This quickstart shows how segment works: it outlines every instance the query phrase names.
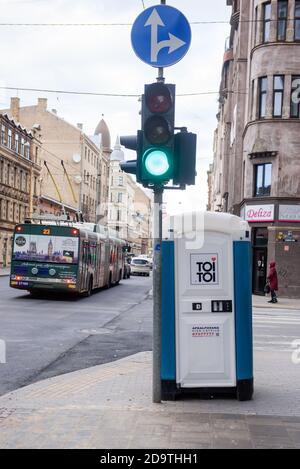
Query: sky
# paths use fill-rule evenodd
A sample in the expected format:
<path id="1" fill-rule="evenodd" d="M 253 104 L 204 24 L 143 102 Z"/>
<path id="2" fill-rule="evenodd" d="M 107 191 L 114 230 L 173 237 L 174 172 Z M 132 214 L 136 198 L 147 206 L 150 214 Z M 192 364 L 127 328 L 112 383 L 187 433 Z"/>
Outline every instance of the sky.
<path id="1" fill-rule="evenodd" d="M 68 26 L 0 26 L 0 55 L 1 61 L 0 86 L 40 89 L 139 95 L 143 93 L 144 84 L 156 81 L 157 69 L 141 61 L 135 54 L 131 45 L 131 25 L 143 10 L 160 2 L 151 0 L 0 0 L 1 23 L 83 23 L 128 24 L 118 25 L 72 27 Z M 225 41 L 230 32 L 229 21 L 231 10 L 226 4 L 226 0 L 167 0 L 167 4 L 180 10 L 190 22 L 205 21 L 224 21 L 229 23 L 192 25 L 192 42 L 189 51 L 180 62 L 163 70 L 167 83 L 176 83 L 177 94 L 211 92 L 217 92 L 219 88 Z M 97 124 L 103 115 L 110 130 L 113 146 L 117 135 L 134 135 L 140 127 L 140 103 L 136 97 L 111 97 L 77 96 L 54 93 L 0 90 L 0 108 L 8 108 L 11 96 L 20 96 L 22 106 L 35 104 L 38 97 L 48 97 L 48 109 L 56 109 L 59 116 L 74 124 L 83 123 L 85 134 L 93 135 Z M 164 201 L 168 212 L 173 213 L 190 210 L 192 206 L 198 209 L 205 209 L 207 201 L 207 171 L 213 157 L 213 134 L 217 124 L 216 115 L 218 111 L 218 94 L 188 97 L 177 97 L 176 108 L 176 126 L 184 126 L 198 135 L 197 160 L 197 185 L 186 190 L 165 193 Z M 126 149 L 126 159 L 134 159 L 134 154 Z"/>

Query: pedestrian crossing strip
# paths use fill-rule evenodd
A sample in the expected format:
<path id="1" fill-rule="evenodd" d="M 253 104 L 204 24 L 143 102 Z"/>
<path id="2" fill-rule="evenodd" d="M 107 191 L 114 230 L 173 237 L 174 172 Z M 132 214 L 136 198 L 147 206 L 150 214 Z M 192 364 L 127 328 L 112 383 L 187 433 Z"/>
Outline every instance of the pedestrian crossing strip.
<path id="1" fill-rule="evenodd" d="M 292 353 L 297 343 L 300 348 L 300 311 L 289 310 L 268 312 L 255 311 L 253 315 L 253 326 L 254 350 L 259 351 L 274 351 L 284 353 Z"/>

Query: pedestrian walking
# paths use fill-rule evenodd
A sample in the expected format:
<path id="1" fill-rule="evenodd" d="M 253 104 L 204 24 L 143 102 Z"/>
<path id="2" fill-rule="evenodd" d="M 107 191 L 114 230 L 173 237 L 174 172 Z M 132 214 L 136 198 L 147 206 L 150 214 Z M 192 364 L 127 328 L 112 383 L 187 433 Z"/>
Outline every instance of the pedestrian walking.
<path id="1" fill-rule="evenodd" d="M 269 271 L 268 276 L 267 278 L 269 283 L 271 296 L 271 301 L 270 299 L 269 303 L 278 303 L 276 292 L 278 291 L 278 279 L 276 267 L 276 263 L 275 262 L 271 262 L 269 266 Z"/>

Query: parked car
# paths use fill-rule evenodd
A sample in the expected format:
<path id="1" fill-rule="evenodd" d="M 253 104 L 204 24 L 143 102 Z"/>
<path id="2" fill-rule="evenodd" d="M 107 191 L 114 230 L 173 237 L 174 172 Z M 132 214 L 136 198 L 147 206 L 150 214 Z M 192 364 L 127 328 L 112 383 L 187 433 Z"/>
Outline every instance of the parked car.
<path id="1" fill-rule="evenodd" d="M 130 258 L 126 258 L 124 264 L 124 271 L 123 278 L 125 279 L 129 279 L 131 275 L 131 260 Z"/>
<path id="2" fill-rule="evenodd" d="M 141 254 L 143 255 L 137 256 L 141 259 L 143 259 L 147 260 L 150 265 L 150 269 L 152 270 L 153 266 L 153 259 L 147 256 L 147 255 Z"/>
<path id="3" fill-rule="evenodd" d="M 133 275 L 137 275 L 150 276 L 150 265 L 148 261 L 148 260 L 141 258 L 132 258 L 130 266 L 131 266 L 131 274 Z"/>

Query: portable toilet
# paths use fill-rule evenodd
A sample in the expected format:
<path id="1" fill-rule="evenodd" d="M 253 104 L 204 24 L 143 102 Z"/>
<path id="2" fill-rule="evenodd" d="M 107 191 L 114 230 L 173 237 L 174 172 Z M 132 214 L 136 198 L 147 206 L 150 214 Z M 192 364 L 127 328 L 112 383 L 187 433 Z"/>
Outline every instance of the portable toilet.
<path id="1" fill-rule="evenodd" d="M 170 235 L 162 244 L 162 341 L 161 374 L 162 396 L 163 400 L 174 400 L 178 395 L 190 392 L 212 396 L 222 393 L 230 393 L 240 400 L 251 400 L 253 393 L 253 363 L 251 249 L 250 230 L 248 223 L 236 216 L 222 213 L 202 212 L 173 217 L 170 224 Z"/>

